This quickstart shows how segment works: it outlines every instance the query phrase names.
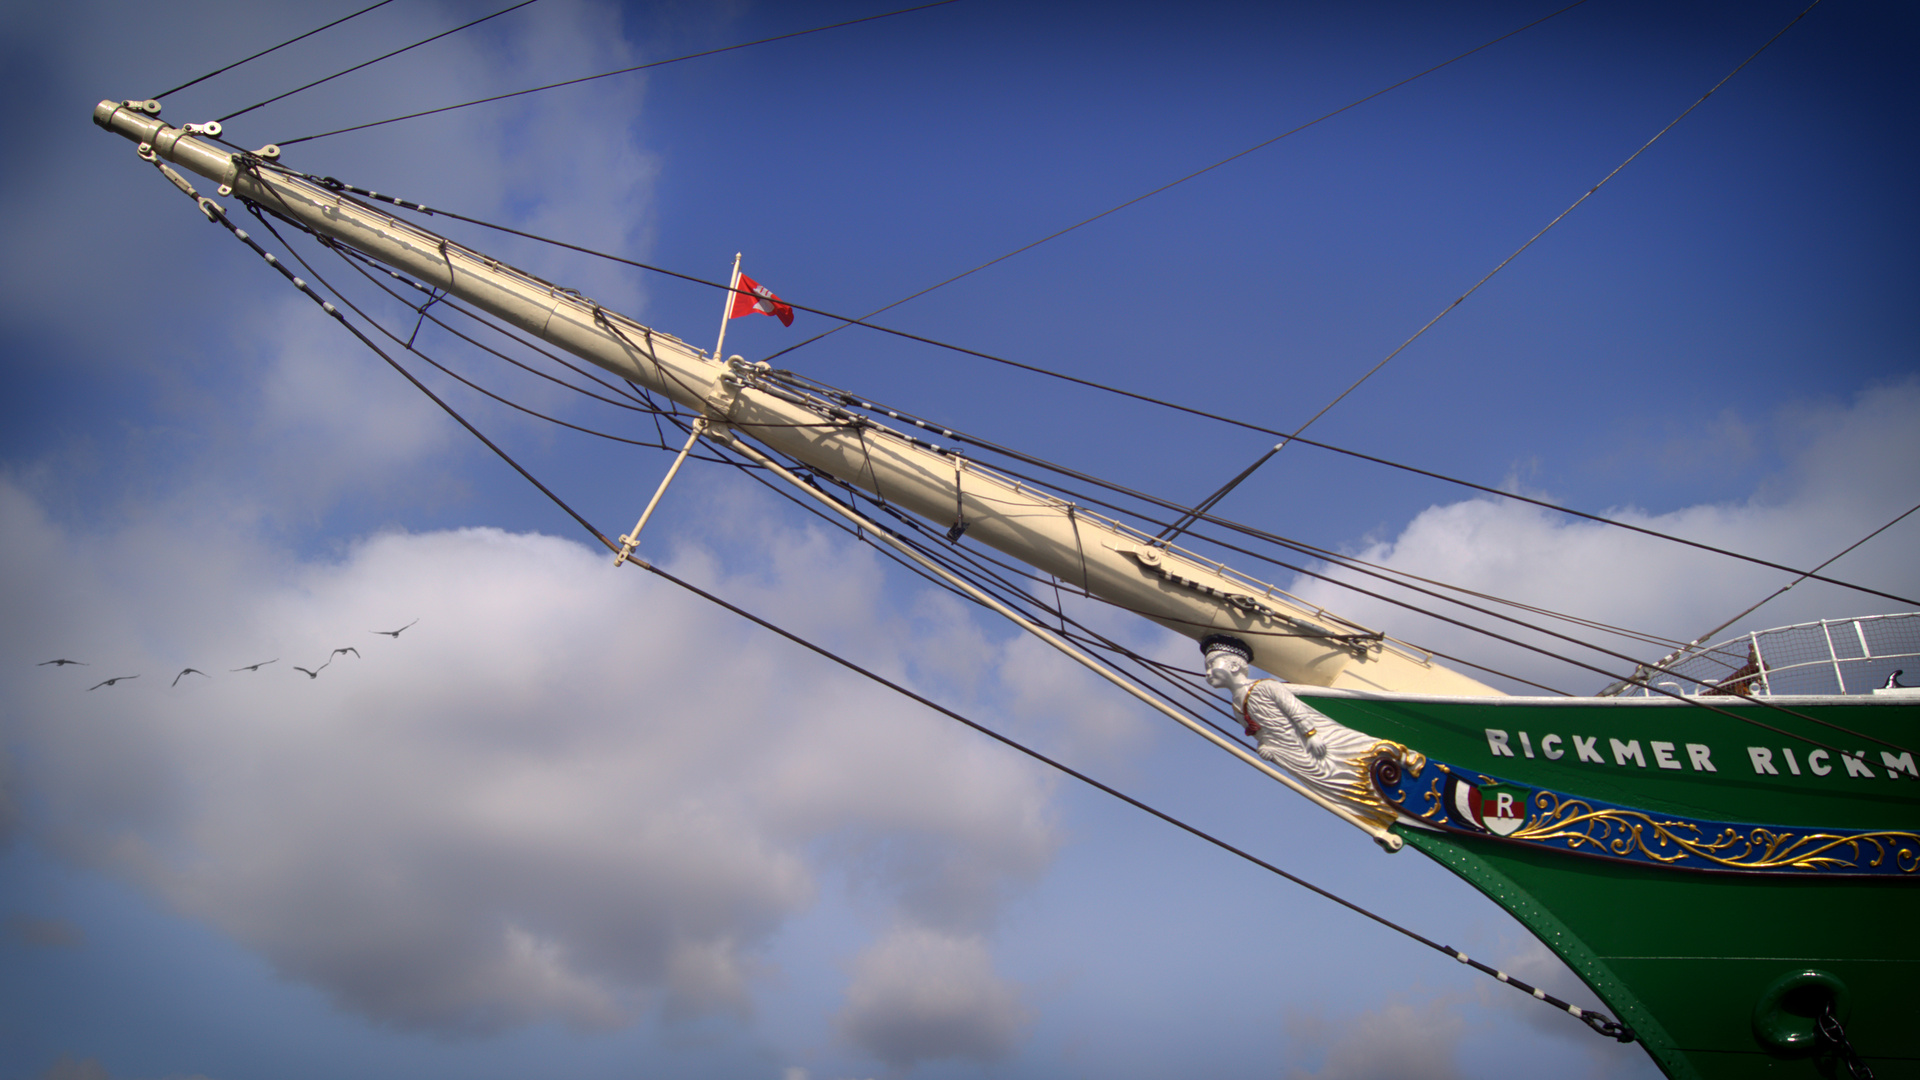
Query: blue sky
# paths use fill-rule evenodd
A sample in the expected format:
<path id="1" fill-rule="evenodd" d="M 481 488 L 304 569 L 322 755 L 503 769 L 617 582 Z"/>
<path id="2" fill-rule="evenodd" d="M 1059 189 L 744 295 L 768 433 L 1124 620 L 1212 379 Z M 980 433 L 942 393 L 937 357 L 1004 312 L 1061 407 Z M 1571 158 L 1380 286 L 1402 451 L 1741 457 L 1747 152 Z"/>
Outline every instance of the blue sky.
<path id="1" fill-rule="evenodd" d="M 1237 1075 L 1651 1076 L 1644 1056 L 803 654 L 661 582 L 611 568 L 544 499 L 323 318 L 85 115 L 99 98 L 145 97 L 352 10 L 351 4 L 15 5 L 0 15 L 1 78 L 15 104 L 0 406 L 0 995 L 0 1078 L 698 1074 L 776 1078 Z M 289 165 L 710 279 L 743 250 L 746 272 L 800 305 L 861 315 L 1214 162 L 1547 14 L 1552 5 L 1023 5 L 968 1 L 482 108 L 289 146 Z M 1314 438 L 1798 565 L 1817 564 L 1920 500 L 1915 225 L 1914 12 L 1897 3 L 1824 3 L 1583 206 L 1310 430 Z M 912 333 L 1286 429 L 1303 422 L 1657 132 L 1800 11 L 1796 3 L 1661 5 L 1593 0 L 1450 67 L 879 317 Z M 1491 905 L 1413 852 L 1392 856 L 1013 635 L 735 476 L 695 463 L 672 489 L 644 545 L 661 564 L 1332 889 L 1579 1001 L 1579 983 Z M 1219 507 L 1243 522 L 1474 588 L 1689 639 L 1784 583 L 1782 576 L 1294 446 Z M 1268 439 L 856 328 L 787 355 L 780 364 L 991 439 L 1173 499 L 1199 499 L 1267 447 Z M 887 7 L 540 3 L 227 124 L 247 146 L 884 11 Z M 492 9 L 407 0 L 168 99 L 171 122 L 211 119 Z M 455 392 L 460 407 L 610 535 L 632 523 L 668 458 L 570 434 Z M 704 347 L 720 322 L 716 292 L 439 221 L 449 233 Z M 1321 584 L 1281 582 L 1362 622 L 1578 692 L 1602 680 Z M 1894 594 L 1919 592 L 1913 517 L 1829 570 Z M 1804 584 L 1742 625 L 1888 611 L 1888 601 Z M 581 424 L 629 421 L 462 357 L 496 386 Z M 763 357 L 831 324 L 735 321 L 727 351 Z M 1189 663 L 1183 640 L 1112 623 L 1131 645 Z M 349 643 L 360 650 L 311 681 L 289 670 Z"/>

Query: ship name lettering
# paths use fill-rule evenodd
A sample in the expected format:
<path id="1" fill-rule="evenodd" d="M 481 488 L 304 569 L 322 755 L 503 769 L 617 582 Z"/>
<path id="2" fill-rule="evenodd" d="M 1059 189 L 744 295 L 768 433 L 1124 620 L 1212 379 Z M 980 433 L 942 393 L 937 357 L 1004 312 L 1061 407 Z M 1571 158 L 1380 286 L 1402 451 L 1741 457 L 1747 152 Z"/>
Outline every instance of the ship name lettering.
<path id="1" fill-rule="evenodd" d="M 1920 769 L 1916 769 L 1912 751 L 1904 751 L 1898 756 L 1886 751 L 1880 751 L 1881 758 L 1890 779 L 1909 777 L 1920 779 Z M 1874 774 L 1868 760 L 1866 750 L 1850 751 L 1837 751 L 1839 763 L 1845 766 L 1845 775 L 1852 778 L 1872 778 Z M 1835 755 L 1825 748 L 1817 748 L 1805 753 L 1806 770 L 1817 776 L 1826 776 L 1835 774 L 1833 759 Z M 1774 748 L 1749 746 L 1747 750 L 1755 775 L 1781 775 L 1774 763 Z M 1686 744 L 1697 770 L 1704 765 L 1706 771 L 1716 771 L 1706 758 L 1707 748 L 1696 744 Z M 1783 757 L 1789 774 L 1799 776 L 1803 774 L 1800 762 L 1792 747 L 1782 747 L 1778 752 Z"/>
<path id="2" fill-rule="evenodd" d="M 1535 738 L 1530 732 L 1483 728 L 1491 757 L 1565 759 L 1569 739 L 1579 763 L 1609 764 L 1597 746 L 1601 736 L 1548 734 Z M 1649 751 L 1654 765 L 1663 770 L 1718 773 L 1710 744 L 1648 740 L 1644 750 L 1640 739 L 1621 740 L 1607 736 L 1613 764 L 1622 768 L 1630 763 L 1644 770 Z M 1836 763 L 1844 766 L 1846 777 L 1873 778 L 1867 750 L 1831 752 L 1823 748 L 1806 752 L 1806 769 L 1816 776 L 1834 775 Z M 1920 770 L 1913 751 L 1903 751 L 1898 755 L 1882 750 L 1880 756 L 1890 779 L 1909 778 L 1920 780 Z M 1746 748 L 1753 774 L 1780 776 L 1775 748 L 1750 746 Z M 1790 775 L 1802 776 L 1801 761 L 1791 746 L 1776 749 Z"/>
<path id="3" fill-rule="evenodd" d="M 1501 756 L 1514 757 L 1513 752 L 1508 744 L 1509 736 L 1506 731 L 1495 729 L 1485 729 L 1490 753 L 1494 756 Z"/>
<path id="4" fill-rule="evenodd" d="M 1645 768 L 1646 764 L 1640 747 L 1639 740 L 1635 739 L 1624 743 L 1617 739 L 1609 738 L 1610 746 L 1615 760 L 1615 764 L 1623 766 L 1629 758 L 1641 768 Z"/>

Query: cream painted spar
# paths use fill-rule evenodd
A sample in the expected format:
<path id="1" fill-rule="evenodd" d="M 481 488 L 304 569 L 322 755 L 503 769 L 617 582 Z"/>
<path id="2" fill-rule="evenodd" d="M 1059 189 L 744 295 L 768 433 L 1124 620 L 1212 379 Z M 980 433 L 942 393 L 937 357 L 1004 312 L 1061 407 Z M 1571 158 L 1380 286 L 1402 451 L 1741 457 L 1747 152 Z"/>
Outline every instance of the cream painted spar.
<path id="1" fill-rule="evenodd" d="M 100 102 L 93 113 L 96 124 L 149 148 L 155 154 L 380 261 L 708 418 L 707 437 L 730 443 L 737 433 L 945 527 L 964 520 L 967 536 L 1194 640 L 1221 631 L 1247 639 L 1257 666 L 1295 683 L 1350 690 L 1494 697 L 1501 692 L 1435 662 L 1422 651 L 1295 601 L 1281 591 L 1184 552 L 946 452 L 773 385 L 754 366 L 729 362 L 605 309 L 570 290 L 532 277 L 325 187 L 269 169 L 244 167 L 239 157 L 159 120 L 131 103 Z"/>

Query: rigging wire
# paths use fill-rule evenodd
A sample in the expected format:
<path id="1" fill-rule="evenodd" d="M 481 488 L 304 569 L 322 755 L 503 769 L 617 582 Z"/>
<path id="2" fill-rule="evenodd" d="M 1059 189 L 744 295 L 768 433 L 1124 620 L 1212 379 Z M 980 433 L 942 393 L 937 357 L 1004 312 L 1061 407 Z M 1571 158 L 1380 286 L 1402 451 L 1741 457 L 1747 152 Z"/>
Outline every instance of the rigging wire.
<path id="1" fill-rule="evenodd" d="M 273 46 L 220 68 L 159 94 L 152 95 L 153 100 L 163 99 L 173 94 L 302 40 L 384 6 L 393 0 L 378 0 L 367 7 Z"/>
<path id="2" fill-rule="evenodd" d="M 431 365 L 480 393 L 488 397 L 501 402 L 521 411 L 542 419 L 550 420 L 560 425 L 625 443 L 667 449 L 672 449 L 667 446 L 663 436 L 660 442 L 651 444 L 610 435 L 564 421 L 560 421 L 547 415 L 528 408 L 492 392 L 451 370 L 430 356 L 416 348 L 408 341 L 402 341 L 398 334 L 380 324 L 377 320 L 373 319 L 363 310 L 342 295 L 341 300 L 363 318 L 380 330 L 383 334 L 409 350 L 420 356 Z M 348 250 L 324 237 L 315 236 L 316 241 L 333 250 L 371 282 L 389 295 L 399 299 L 392 291 L 374 278 L 362 264 L 368 261 L 365 256 L 358 253 L 352 253 L 352 259 L 348 258 L 349 254 Z M 1000 588 L 1006 595 L 1008 599 L 1017 597 L 1016 603 L 1022 604 L 1033 603 L 1032 597 L 1017 588 L 993 571 L 980 568 L 976 562 L 972 564 L 975 572 L 972 578 L 978 584 L 983 584 L 989 579 L 999 582 Z M 1074 635 L 1080 642 L 1102 650 L 1110 655 L 1122 654 L 1131 660 L 1138 662 L 1143 661 L 1137 654 L 1100 635 L 1087 635 L 1084 629 L 1082 633 Z M 915 519 L 901 515 L 885 503 L 884 499 L 875 499 L 859 492 L 850 485 L 833 478 L 828 478 L 834 483 L 847 491 L 852 495 L 856 495 L 875 505 L 882 507 L 888 513 L 909 526 L 922 533 L 928 532 L 921 523 Z M 1495 674 L 1510 678 L 1557 693 L 1563 693 L 1552 688 L 1493 669 L 1486 668 L 1482 665 L 1477 664 L 1444 654 L 1435 654 L 1458 663 L 1462 663 L 1478 669 L 1491 671 Z M 380 267 L 389 276 L 397 280 L 405 282 L 418 291 L 425 293 L 432 291 L 417 282 L 413 282 L 388 268 Z M 1049 614 L 1057 616 L 1062 621 L 1063 625 L 1069 620 L 1065 613 L 1057 608 L 1050 608 L 1041 603 L 1039 606 Z M 939 550 L 928 545 L 914 545 L 919 550 L 936 557 Z M 895 560 L 900 562 L 924 576 L 924 572 L 913 567 L 882 547 L 881 550 Z M 600 400 L 605 400 L 564 382 L 556 380 L 561 385 Z M 1038 576 L 1019 571 L 1015 571 L 1019 576 L 1023 576 L 1037 582 L 1041 580 Z M 1195 692 L 1189 687 L 1181 686 L 1180 691 L 1190 697 L 1195 696 Z M 271 224 L 263 221 L 276 238 L 284 244 L 284 239 L 280 237 L 277 231 L 273 230 Z M 729 461 L 725 462 L 751 471 L 751 467 L 744 463 Z M 764 484 L 776 490 L 781 489 L 762 478 L 758 478 Z M 685 426 L 675 417 L 669 417 L 674 420 L 675 425 L 685 431 Z M 492 325 L 489 321 L 469 314 L 484 325 Z M 1202 699 L 1208 703 L 1209 707 L 1214 707 L 1211 696 L 1207 696 Z M 949 568 L 961 573 L 966 576 L 962 570 L 958 567 L 948 564 Z M 945 583 L 936 581 L 941 587 L 950 589 L 952 587 Z M 864 540 L 869 539 L 861 535 L 857 530 L 853 530 L 855 535 Z M 1414 605 L 1404 605 L 1411 607 L 1414 611 L 1425 611 Z M 260 208 L 253 204 L 249 204 L 254 208 L 256 215 L 260 213 Z M 297 222 L 291 222 L 305 231 L 312 233 Z M 1111 605 L 1111 602 L 1097 597 L 1092 598 Z M 509 357 L 496 353 L 511 362 L 518 364 Z M 1077 628 L 1082 625 L 1077 620 L 1072 620 Z M 1156 670 L 1153 677 L 1164 678 Z M 320 278 L 317 271 L 314 271 L 316 278 Z M 705 460 L 720 460 L 712 458 L 705 458 Z M 1211 725 L 1220 730 L 1218 725 Z M 487 346 L 479 346 L 485 350 Z M 1222 734 L 1229 734 L 1223 730 Z M 374 266 L 380 266 L 376 262 Z M 503 329 L 501 333 L 507 333 Z M 471 342 L 471 338 L 465 338 Z M 802 426 L 813 426 L 811 425 L 798 425 Z M 271 213 L 270 209 L 266 211 Z"/>
<path id="3" fill-rule="evenodd" d="M 998 732 L 750 612 L 701 589 L 649 563 L 641 563 L 645 569 L 757 625 L 1056 770 L 1301 887 L 1529 994 L 1585 1022 L 1594 1031 L 1623 1043 L 1635 1041 L 1635 1034 L 1622 1023 L 1559 999 L 1468 956 L 1462 951 L 1440 944 L 1225 841 Z"/>
<path id="4" fill-rule="evenodd" d="M 1323 574 L 1217 538 L 1202 536 L 1203 540 L 1237 554 L 1367 596 L 1537 654 L 1610 678 L 1611 674 L 1607 669 L 1450 617 L 1405 601 Z M 1636 675 L 1620 682 L 1641 687 L 1659 695 L 1668 697 L 1838 753 L 1845 753 L 1840 748 L 1689 697 L 1651 685 Z M 1636 662 L 1633 657 L 1414 586 L 1401 586 L 1446 601 L 1627 662 Z M 1755 705 L 1859 738 L 1901 750 L 1906 747 L 1776 703 L 1752 698 Z M 1421 645 L 1414 646 L 1429 654 L 1565 696 L 1566 692 Z M 1303 547 L 1280 536 L 1222 520 L 1221 525 L 1283 547 Z M 1357 571 L 1377 577 L 1385 576 L 1355 565 Z M 1655 665 L 1654 672 L 1674 674 L 1663 667 Z M 1138 515 L 1150 524 L 1159 524 L 1145 514 Z M 1243 635 L 1260 633 L 1242 630 Z M 1339 558 L 1328 551 L 1327 556 Z"/>
<path id="5" fill-rule="evenodd" d="M 1692 641 L 1681 645 L 1678 650 L 1664 657 L 1653 666 L 1659 669 L 1671 663 L 1684 653 L 1703 644 L 1716 635 L 1791 589 L 1807 579 L 1809 575 L 1803 574 Z M 1916 504 L 1817 566 L 1815 570 L 1823 569 L 1874 538 L 1920 509 L 1920 504 Z M 1642 670 L 1637 668 L 1633 676 L 1640 676 Z"/>
<path id="6" fill-rule="evenodd" d="M 1178 506 L 1168 501 L 1020 453 L 1009 448 L 985 442 L 943 427 L 936 427 L 946 438 L 981 447 L 1013 459 L 1032 463 L 1061 475 L 1070 476 L 1104 489 L 1122 493 L 1153 507 L 1178 511 Z M 1339 566 L 1348 566 L 1370 576 L 1381 577 L 1393 572 L 1386 568 L 1223 519 L 1209 517 L 1210 521 L 1246 535 L 1285 547 Z M 1635 658 L 1596 646 L 1591 643 L 1549 631 L 1544 628 L 1422 589 L 1415 590 L 1490 616 L 1550 635 L 1630 663 L 1638 663 Z M 827 389 L 844 404 L 882 413 L 893 419 L 906 421 L 922 427 L 928 426 L 925 421 L 840 391 Z M 1165 524 L 1154 519 L 1151 513 L 1134 508 L 1125 509 L 1054 483 L 1045 484 L 1080 501 L 1136 516 L 1151 524 Z M 1246 554 L 1255 559 L 1344 587 L 1345 582 L 1232 545 L 1221 543 L 1228 549 Z M 1565 693 L 1551 687 L 1443 654 L 1436 655 L 1555 693 Z M 1556 616 L 1570 622 L 1583 623 L 1587 621 L 1521 605 L 1512 605 Z M 1434 614 L 1426 609 L 1403 601 L 1391 601 L 1419 614 Z M 1047 483 L 1016 471 L 1006 470 L 1009 476 L 1038 483 Z M 1411 575 L 1403 575 L 1444 589 L 1450 587 Z M 1455 590 L 1482 599 L 1485 595 L 1466 590 Z M 807 384 L 817 387 L 824 385 L 808 380 Z M 1556 654 L 1548 653 L 1556 659 L 1566 659 Z M 1657 638 L 1664 645 L 1672 643 Z"/>
<path id="7" fill-rule="evenodd" d="M 1582 5 L 1587 0 L 1577 1 L 1446 60 L 1195 171 L 1049 234 L 954 276 L 870 312 L 859 320 L 846 322 L 798 343 L 779 350 L 762 359 L 768 361 L 816 342 L 852 325 L 918 298 L 1078 229 L 1228 164 L 1444 68 Z"/>
<path id="8" fill-rule="evenodd" d="M 493 392 L 452 370 L 417 347 L 411 339 L 405 340 L 343 295 L 336 293 L 349 308 L 395 343 L 419 356 L 430 365 L 487 397 L 533 416 L 569 428 L 627 444 L 670 450 L 664 439 L 654 443 L 628 439 L 563 421 L 529 408 Z M 372 284 L 403 304 L 404 300 L 371 274 L 369 267 L 383 271 L 386 275 L 423 293 L 433 293 L 427 287 L 406 277 L 358 252 L 316 234 L 298 222 L 291 222 L 344 260 Z M 1112 655 L 1122 655 L 1137 663 L 1146 664 L 1145 659 L 1115 642 L 1084 628 L 1077 620 L 1072 620 L 1057 608 L 1039 604 L 1048 614 L 1057 615 L 1064 624 L 1071 621 L 1079 630 L 1068 635 L 1077 643 L 1100 649 Z M 590 398 L 631 409 L 642 407 L 613 402 L 533 368 L 455 331 L 450 331 L 462 339 L 513 364 Z M 1032 603 L 1031 597 L 990 570 L 984 570 L 968 557 L 974 569 L 973 580 L 980 583 L 990 579 L 998 582 L 1003 600 L 1019 603 Z M 1213 695 L 1200 695 L 1189 685 L 1165 678 L 1164 674 L 1155 669 L 1150 674 L 1161 675 L 1161 680 L 1190 697 L 1197 697 L 1204 707 L 1220 709 Z M 909 569 L 944 588 L 951 590 L 951 585 L 928 576 L 924 570 L 901 558 L 897 554 L 882 546 L 875 546 L 880 551 Z M 833 520 L 819 513 L 818 509 L 794 497 L 781 486 L 772 484 L 763 477 L 755 476 L 762 484 L 828 521 Z M 699 459 L 734 466 L 752 475 L 760 471 L 756 466 L 721 456 L 694 455 Z M 950 559 L 943 558 L 940 550 L 929 545 L 915 544 L 916 549 L 937 559 L 957 572 L 961 569 Z M 469 312 L 469 317 L 511 338 L 518 338 L 490 321 Z M 922 534 L 930 531 L 915 519 L 896 514 L 895 517 Z M 284 245 L 286 240 L 263 218 L 262 223 L 274 237 Z M 683 432 L 689 429 L 678 418 L 667 414 Z M 259 217 L 263 211 L 260 206 L 250 203 L 249 208 Z M 851 492 L 856 490 L 836 479 L 835 483 Z M 1037 575 L 1020 574 L 1036 581 L 1040 580 Z M 1217 725 L 1212 725 L 1223 734 L 1231 735 Z M 560 361 L 571 370 L 579 370 L 572 365 Z M 959 554 L 966 556 L 960 549 L 953 549 Z M 837 526 L 845 528 L 840 522 L 832 522 Z M 868 498 L 877 505 L 885 504 Z M 656 406 L 652 411 L 663 412 Z M 1004 568 L 1007 564 L 997 563 Z"/>
<path id="9" fill-rule="evenodd" d="M 1822 0 L 1814 1 L 1699 98 L 1535 234 L 1360 377 L 1293 432 L 1296 437 L 1346 398 L 1512 262 L 1695 110 L 1815 8 Z M 1276 445 L 1253 464 L 1196 506 L 1194 516 L 1212 507 L 1286 446 L 1291 437 Z M 1184 520 L 1161 538 L 1169 542 L 1185 528 Z"/>
<path id="10" fill-rule="evenodd" d="M 1333 577 L 1316 572 L 1216 538 L 1203 538 L 1225 549 L 1377 599 L 1532 652 L 1606 676 L 1612 675 L 1606 669 L 1466 623 Z M 1635 680 L 1630 680 L 1652 692 L 1686 702 L 1746 723 L 1840 753 L 1840 749 L 1807 736 L 1794 733 L 1698 700 Z M 1448 597 L 1414 586 L 1402 586 L 1449 602 L 1628 662 L 1637 662 L 1632 657 Z M 1772 702 L 1755 702 L 1765 708 L 1856 737 L 1898 749 L 1902 746 Z M 1218 520 L 1220 525 L 1281 546 L 1312 552 L 1319 556 L 1337 560 L 1341 558 L 1334 553 L 1308 547 L 1267 532 L 1225 520 Z M 849 395 L 843 395 L 843 402 L 871 410 L 884 411 L 892 418 L 902 419 L 900 414 Z M 1137 492 L 1128 492 L 1144 501 L 1170 508 L 1174 504 Z M 1519 681 L 1557 693 L 1565 693 L 1525 679 Z M 1432 654 L 1457 662 L 1465 662 L 1433 650 L 1424 649 Z M 965 438 L 947 429 L 941 429 L 946 438 Z M 1014 457 L 1025 457 L 1002 446 L 998 451 Z M 1091 482 L 1104 487 L 1117 487 L 1087 476 Z M 1359 570 L 1373 577 L 1385 576 L 1365 569 Z M 1155 524 L 1149 515 L 1135 511 L 1137 515 Z M 1466 662 L 1479 670 L 1491 670 L 1480 665 Z M 1059 466 L 1049 466 L 1061 472 L 1071 472 Z M 909 420 L 924 425 L 923 421 Z"/>
<path id="11" fill-rule="evenodd" d="M 927 542 L 918 542 L 889 529 L 887 533 L 904 543 L 1020 611 L 1023 616 L 1037 621 L 1036 612 L 1056 617 L 1064 629 L 1060 635 L 1073 644 L 1100 651 L 1109 660 L 1165 690 L 1171 690 L 1189 702 L 1187 713 L 1225 738 L 1251 749 L 1240 731 L 1223 725 L 1207 713 L 1231 721 L 1232 713 L 1213 695 L 1201 692 L 1190 682 L 1174 676 L 1191 674 L 1150 660 L 1125 646 L 1090 630 L 1083 622 L 1066 614 L 1062 607 L 1049 605 L 1043 600 L 1002 582 L 995 589 L 991 572 L 966 573 L 971 565 L 964 560 L 947 558 L 929 530 L 919 529 Z M 972 598 L 869 536 L 861 535 L 860 539 L 870 547 L 888 556 L 891 560 L 938 587 L 972 603 Z M 783 490 L 770 479 L 756 474 L 756 478 L 797 504 L 805 504 Z M 909 518 L 901 518 L 910 526 L 917 525 Z"/>
<path id="12" fill-rule="evenodd" d="M 1243 420 L 901 330 L 783 300 L 793 308 L 894 336 L 1245 430 L 1276 437 L 1511 500 L 1788 573 L 1806 574 L 1810 579 L 1919 608 L 1919 600 L 1832 578 L 1708 544 L 1429 470 L 1302 437 L 1290 437 L 1288 433 Z M 433 216 L 440 216 L 597 258 L 728 292 L 726 284 L 437 208 L 430 207 L 351 185 L 332 177 L 304 173 L 273 164 L 273 169 L 329 188 Z"/>
<path id="13" fill-rule="evenodd" d="M 1499 633 L 1432 611 L 1420 608 L 1408 602 L 1396 599 L 1372 590 L 1300 567 L 1218 539 L 1213 539 L 1209 542 L 1261 561 L 1284 567 L 1297 573 L 1304 574 L 1381 601 L 1400 606 L 1465 630 L 1483 635 L 1513 646 L 1606 676 L 1612 673 L 1599 667 Z M 1636 681 L 1635 684 L 1660 695 L 1672 698 L 1787 737 L 1796 739 L 1844 755 L 1845 751 L 1802 734 L 1798 734 L 1699 700 L 1649 684 L 1644 681 Z M 1453 598 L 1443 597 L 1418 587 L 1403 586 L 1456 604 L 1484 614 L 1491 614 L 1495 617 L 1623 660 L 1633 662 L 1633 658 L 1532 625 L 1511 617 L 1489 612 Z M 1767 709 L 1804 720 L 1808 722 L 1897 749 L 1907 749 L 1896 743 L 1851 730 L 1841 725 L 1795 710 L 1769 702 L 1756 702 Z M 1291 543 L 1283 538 L 1231 522 L 1222 521 L 1218 524 L 1285 546 Z M 309 271 L 326 286 L 324 279 L 309 267 Z M 293 252 L 295 258 L 299 259 L 297 252 Z M 338 292 L 328 285 L 328 290 Z"/>
<path id="14" fill-rule="evenodd" d="M 511 6 L 374 58 L 229 114 L 217 118 L 216 122 L 224 123 L 234 118 L 371 65 L 529 5 L 537 0 L 521 0 Z"/>
<path id="15" fill-rule="evenodd" d="M 989 441 L 854 395 L 816 380 L 784 372 L 773 372 L 783 383 L 839 401 L 843 405 L 876 413 L 940 434 L 948 440 L 977 448 L 1136 500 L 1155 508 L 1180 512 L 1180 504 Z M 1273 541 L 1329 562 L 1366 567 L 1427 584 L 1645 643 L 1666 647 L 1682 644 L 1676 640 L 1561 613 L 1453 585 L 1281 537 L 1272 537 Z M 1005 469 L 1014 477 L 1052 487 L 1079 500 L 1125 514 L 1147 517 L 1135 508 L 1125 508 L 1065 487 L 1056 480 L 1044 480 Z M 1226 519 L 1205 515 L 1207 521 L 1237 530 L 1250 528 Z"/>
<path id="16" fill-rule="evenodd" d="M 868 16 L 697 52 L 680 56 L 469 101 L 458 104 L 430 109 L 311 135 L 276 142 L 281 147 L 483 104 L 499 101 L 698 58 L 812 34 L 919 11 L 952 3 L 957 0 L 935 0 L 929 3 L 876 15 Z"/>
<path id="17" fill-rule="evenodd" d="M 1426 937 L 1124 793 L 905 687 L 663 570 L 646 560 L 628 559 L 653 574 L 1007 746 L 1062 773 L 1156 817 L 1318 895 L 1544 1001 L 1586 1023 L 1595 1032 L 1625 1042 L 1634 1041 L 1634 1033 L 1620 1022 L 1553 997 L 1459 951 Z M 611 552 L 621 550 L 599 530 L 379 346 L 334 306 L 237 226 L 210 201 L 196 197 L 209 217 L 229 230 L 337 322 L 538 489 Z M 336 296 L 340 295 L 315 272 L 315 279 Z M 263 216 L 262 225 L 275 232 Z"/>

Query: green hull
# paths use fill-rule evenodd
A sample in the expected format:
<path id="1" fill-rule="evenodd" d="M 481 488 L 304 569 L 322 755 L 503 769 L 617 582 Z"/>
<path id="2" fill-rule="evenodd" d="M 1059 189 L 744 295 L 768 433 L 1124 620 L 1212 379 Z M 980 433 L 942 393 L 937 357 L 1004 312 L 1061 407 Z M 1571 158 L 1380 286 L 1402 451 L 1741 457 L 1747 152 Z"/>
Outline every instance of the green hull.
<path id="1" fill-rule="evenodd" d="M 1769 991 L 1783 980 L 1813 970 L 1837 980 L 1848 1039 L 1880 1079 L 1920 1074 L 1920 870 L 1876 877 L 1837 872 L 1770 873 L 1717 864 L 1710 855 L 1683 858 L 1693 869 L 1652 866 L 1540 848 L 1491 836 L 1431 831 L 1402 824 L 1395 831 L 1500 904 L 1566 962 L 1636 1035 L 1670 1077 L 1818 1076 L 1835 1074 L 1804 1049 L 1777 1045 L 1812 1030 L 1795 997 L 1770 1008 Z M 1920 779 L 1908 775 L 1912 759 L 1882 759 L 1883 745 L 1740 699 L 1706 699 L 1731 717 L 1671 699 L 1430 699 L 1345 695 L 1296 685 L 1301 697 L 1346 726 L 1407 745 L 1438 761 L 1538 787 L 1668 815 L 1806 830 L 1865 829 L 1920 832 Z M 1773 698 L 1770 702 L 1854 732 L 1910 747 L 1920 740 L 1920 702 L 1905 698 Z M 1833 755 L 1760 724 L 1861 755 L 1851 769 Z"/>

